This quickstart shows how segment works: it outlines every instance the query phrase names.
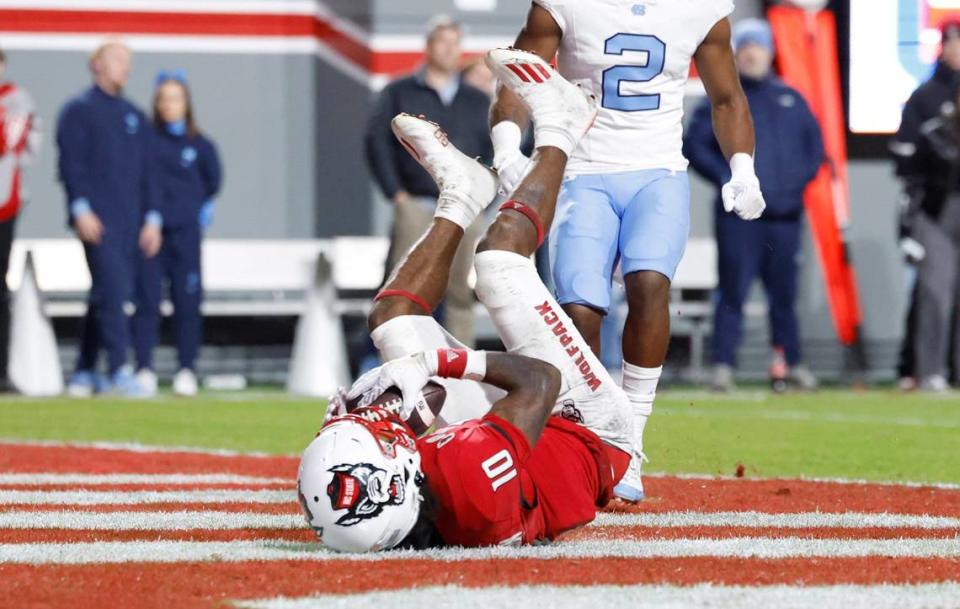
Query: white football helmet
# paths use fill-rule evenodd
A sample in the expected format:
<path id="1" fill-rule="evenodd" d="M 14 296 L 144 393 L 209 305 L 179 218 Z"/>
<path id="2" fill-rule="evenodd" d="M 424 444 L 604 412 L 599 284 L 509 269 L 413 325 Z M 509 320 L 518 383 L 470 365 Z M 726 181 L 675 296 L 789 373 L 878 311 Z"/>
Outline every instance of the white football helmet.
<path id="1" fill-rule="evenodd" d="M 420 489 L 424 481 L 415 439 L 407 426 L 387 410 L 375 407 L 361 409 L 352 414 L 337 416 L 327 422 L 304 452 L 299 468 L 298 483 L 299 499 L 307 520 L 325 546 L 340 552 L 366 552 L 394 548 L 408 535 L 416 523 L 422 498 Z"/>

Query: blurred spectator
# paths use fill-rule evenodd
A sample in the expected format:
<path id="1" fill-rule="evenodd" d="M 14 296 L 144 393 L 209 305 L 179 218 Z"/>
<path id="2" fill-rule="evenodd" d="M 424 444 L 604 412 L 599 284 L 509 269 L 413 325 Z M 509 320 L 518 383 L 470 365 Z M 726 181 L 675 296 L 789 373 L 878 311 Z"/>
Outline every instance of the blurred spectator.
<path id="1" fill-rule="evenodd" d="M 69 223 L 83 243 L 92 281 L 76 369 L 68 384 L 69 396 L 87 397 L 100 388 L 96 372 L 99 349 L 103 348 L 108 354 L 109 385 L 101 388 L 126 396 L 141 397 L 144 393 L 127 362 L 129 327 L 123 305 L 133 292 L 133 271 L 137 247 L 148 257 L 156 256 L 162 241 L 159 197 L 152 176 L 152 131 L 143 113 L 123 97 L 122 92 L 128 77 L 131 57 L 127 47 L 116 41 L 108 41 L 91 54 L 89 65 L 94 85 L 66 103 L 59 116 L 57 138 L 60 153 L 59 171 L 66 193 Z"/>
<path id="2" fill-rule="evenodd" d="M 495 76 L 487 66 L 483 58 L 478 58 L 468 63 L 461 73 L 461 77 L 463 82 L 479 90 L 485 92 L 492 100 L 495 94 L 497 82 Z"/>
<path id="3" fill-rule="evenodd" d="M 921 127 L 930 120 L 940 117 L 953 103 L 954 92 L 960 83 L 960 18 L 946 20 L 941 26 L 942 50 L 932 77 L 915 91 L 904 106 L 901 124 L 898 133 L 891 142 L 890 147 L 896 166 L 896 173 L 904 182 L 902 201 L 900 207 L 899 240 L 901 250 L 908 264 L 915 268 L 922 259 L 925 253 L 913 233 L 913 224 L 922 194 L 922 167 L 918 167 L 917 147 L 921 134 Z M 913 389 L 916 385 L 916 354 L 914 348 L 916 341 L 916 295 L 915 282 L 910 282 L 915 286 L 911 290 L 909 312 L 905 323 L 904 336 L 898 365 L 901 389 Z"/>
<path id="4" fill-rule="evenodd" d="M 807 184 L 814 178 L 823 162 L 824 154 L 820 127 L 801 95 L 774 76 L 771 71 L 775 51 L 771 31 L 766 21 L 751 19 L 737 24 L 733 31 L 736 61 L 754 120 L 757 140 L 756 158 L 757 172 L 768 205 L 760 221 L 748 222 L 724 211 L 718 191 L 715 207 L 715 222 L 719 256 L 719 293 L 715 311 L 713 357 L 715 366 L 711 385 L 717 390 L 732 390 L 737 350 L 741 340 L 744 304 L 754 279 L 759 275 L 767 292 L 774 355 L 771 367 L 771 380 L 782 387 L 788 380 L 806 389 L 816 389 L 817 380 L 802 362 L 795 307 L 804 210 L 803 195 Z M 729 166 L 714 137 L 709 102 L 704 102 L 696 111 L 686 132 L 684 151 L 695 169 L 719 188 L 730 179 Z"/>
<path id="5" fill-rule="evenodd" d="M 447 18 L 439 17 L 428 26 L 425 63 L 416 73 L 390 83 L 380 95 L 366 132 L 366 149 L 370 168 L 385 196 L 394 203 L 395 214 L 388 268 L 388 274 L 424 232 L 432 220 L 438 191 L 431 177 L 402 147 L 393 135 L 390 122 L 400 112 L 424 116 L 441 125 L 452 143 L 469 156 L 478 157 L 488 165 L 493 159 L 487 119 L 490 101 L 487 94 L 462 81 L 460 69 L 462 31 L 459 24 Z M 482 221 L 477 221 L 467 232 L 454 260 L 445 305 L 445 327 L 457 338 L 469 346 L 475 341 L 474 296 L 468 282 L 475 246 L 481 235 Z"/>
<path id="6" fill-rule="evenodd" d="M 0 393 L 7 393 L 16 391 L 7 377 L 10 321 L 9 297 L 6 279 L 16 220 L 24 202 L 22 179 L 22 167 L 39 149 L 39 132 L 33 102 L 26 91 L 5 79 L 6 57 L 0 49 Z"/>
<path id="7" fill-rule="evenodd" d="M 163 244 L 157 257 L 139 256 L 136 280 L 136 313 L 133 320 L 133 334 L 138 370 L 137 378 L 148 394 L 156 394 L 157 377 L 153 367 L 153 352 L 158 340 L 163 282 L 168 282 L 174 309 L 173 319 L 179 369 L 173 380 L 174 393 L 183 396 L 195 396 L 198 389 L 195 364 L 202 337 L 201 302 L 202 298 L 201 237 L 213 220 L 214 207 L 213 198 L 221 187 L 221 168 L 218 153 L 213 143 L 201 133 L 196 123 L 186 75 L 181 69 L 157 74 L 153 110 L 156 167 L 155 178 L 162 198 L 163 226 Z"/>
<path id="8" fill-rule="evenodd" d="M 917 261 L 918 271 L 915 294 L 913 350 L 915 355 L 915 369 L 922 389 L 937 392 L 948 390 L 947 373 L 951 367 L 954 374 L 960 373 L 960 324 L 954 324 L 960 305 L 960 108 L 960 96 L 955 90 L 952 104 L 944 115 L 930 120 L 921 125 L 915 151 L 908 170 L 903 174 L 914 190 L 914 205 L 910 214 L 911 236 L 922 254 Z M 953 346 L 953 366 L 948 366 L 947 355 Z"/>

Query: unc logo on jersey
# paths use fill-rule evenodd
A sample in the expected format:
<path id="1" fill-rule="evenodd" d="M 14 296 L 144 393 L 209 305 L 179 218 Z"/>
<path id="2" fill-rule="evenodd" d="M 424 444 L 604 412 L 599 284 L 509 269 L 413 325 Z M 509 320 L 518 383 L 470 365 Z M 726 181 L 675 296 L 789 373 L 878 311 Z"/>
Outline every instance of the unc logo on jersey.
<path id="1" fill-rule="evenodd" d="M 364 520 L 373 518 L 382 513 L 385 506 L 402 504 L 404 500 L 404 484 L 400 475 L 390 476 L 388 472 L 367 463 L 337 465 L 327 471 L 335 474 L 327 489 L 327 494 L 334 510 L 347 510 L 347 513 L 337 519 L 336 524 L 344 526 L 353 526 Z"/>
<path id="2" fill-rule="evenodd" d="M 657 4 L 657 0 L 643 0 L 645 1 L 635 4 L 633 4 L 631 8 L 631 13 L 635 16 L 645 16 L 647 13 L 649 8 Z"/>
<path id="3" fill-rule="evenodd" d="M 184 167 L 188 167 L 195 161 L 197 157 L 197 153 L 196 149 L 191 146 L 187 146 L 181 150 L 181 165 Z"/>
<path id="4" fill-rule="evenodd" d="M 139 117 L 133 112 L 128 112 L 125 117 L 125 121 L 126 129 L 128 134 L 133 135 L 137 133 L 139 128 Z"/>

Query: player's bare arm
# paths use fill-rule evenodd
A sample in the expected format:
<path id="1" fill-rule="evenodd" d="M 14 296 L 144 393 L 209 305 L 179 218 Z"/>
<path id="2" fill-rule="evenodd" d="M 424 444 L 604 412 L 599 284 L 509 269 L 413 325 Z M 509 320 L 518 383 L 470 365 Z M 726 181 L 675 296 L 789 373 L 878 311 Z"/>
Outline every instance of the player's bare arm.
<path id="1" fill-rule="evenodd" d="M 731 43 L 731 27 L 728 19 L 723 19 L 712 28 L 694 55 L 694 60 L 711 103 L 714 129 L 719 144 L 730 164 L 732 179 L 722 188 L 722 198 L 726 212 L 735 212 L 744 220 L 754 220 L 760 217 L 766 207 L 755 172 L 753 157 L 756 145 L 755 134 L 748 101 L 740 83 Z"/>
<path id="2" fill-rule="evenodd" d="M 500 176 L 501 190 L 504 194 L 511 194 L 518 186 L 529 166 L 529 159 L 520 151 L 523 134 L 529 123 L 529 113 L 519 97 L 507 87 L 501 84 L 490 114 L 491 136 L 494 147 L 494 167 Z M 515 48 L 534 53 L 548 62 L 552 61 L 558 51 L 562 36 L 561 29 L 549 12 L 534 3 L 528 13 L 527 22 L 515 41 Z"/>
<path id="3" fill-rule="evenodd" d="M 508 421 L 522 431 L 532 446 L 536 444 L 542 433 L 560 392 L 561 378 L 558 369 L 544 361 L 508 353 L 487 353 L 487 369 L 484 382 L 508 391 L 505 397 L 494 403 L 491 413 Z"/>
<path id="4" fill-rule="evenodd" d="M 695 63 L 712 106 L 713 123 L 716 136 L 721 148 L 728 160 L 738 153 L 755 154 L 755 135 L 748 102 L 741 85 L 735 62 L 731 41 L 731 27 L 728 19 L 723 19 L 712 28 L 694 55 Z"/>

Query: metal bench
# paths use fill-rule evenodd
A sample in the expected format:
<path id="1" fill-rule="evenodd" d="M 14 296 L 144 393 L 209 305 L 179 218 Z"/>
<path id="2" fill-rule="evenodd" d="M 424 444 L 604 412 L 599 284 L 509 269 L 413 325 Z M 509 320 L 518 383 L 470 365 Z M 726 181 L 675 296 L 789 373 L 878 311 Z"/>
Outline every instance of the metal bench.
<path id="1" fill-rule="evenodd" d="M 327 240 L 234 240 L 208 239 L 203 245 L 204 315 L 216 317 L 263 316 L 298 316 L 304 311 L 306 290 L 312 285 L 316 261 L 322 252 L 332 263 L 334 283 L 338 291 L 337 313 L 363 315 L 370 309 L 371 298 L 382 282 L 389 243 L 385 237 L 340 237 Z M 55 318 L 74 318 L 84 315 L 90 279 L 81 244 L 75 239 L 20 239 L 14 243 L 8 280 L 11 289 L 19 287 L 27 250 L 32 252 L 39 285 L 44 294 L 46 314 Z M 690 338 L 689 376 L 697 379 L 703 374 L 705 343 L 712 317 L 712 291 L 717 286 L 716 247 L 713 239 L 691 239 L 673 283 L 672 309 L 674 334 Z M 485 310 L 478 304 L 480 338 L 495 338 Z M 168 301 L 161 306 L 166 315 L 173 309 Z"/>

